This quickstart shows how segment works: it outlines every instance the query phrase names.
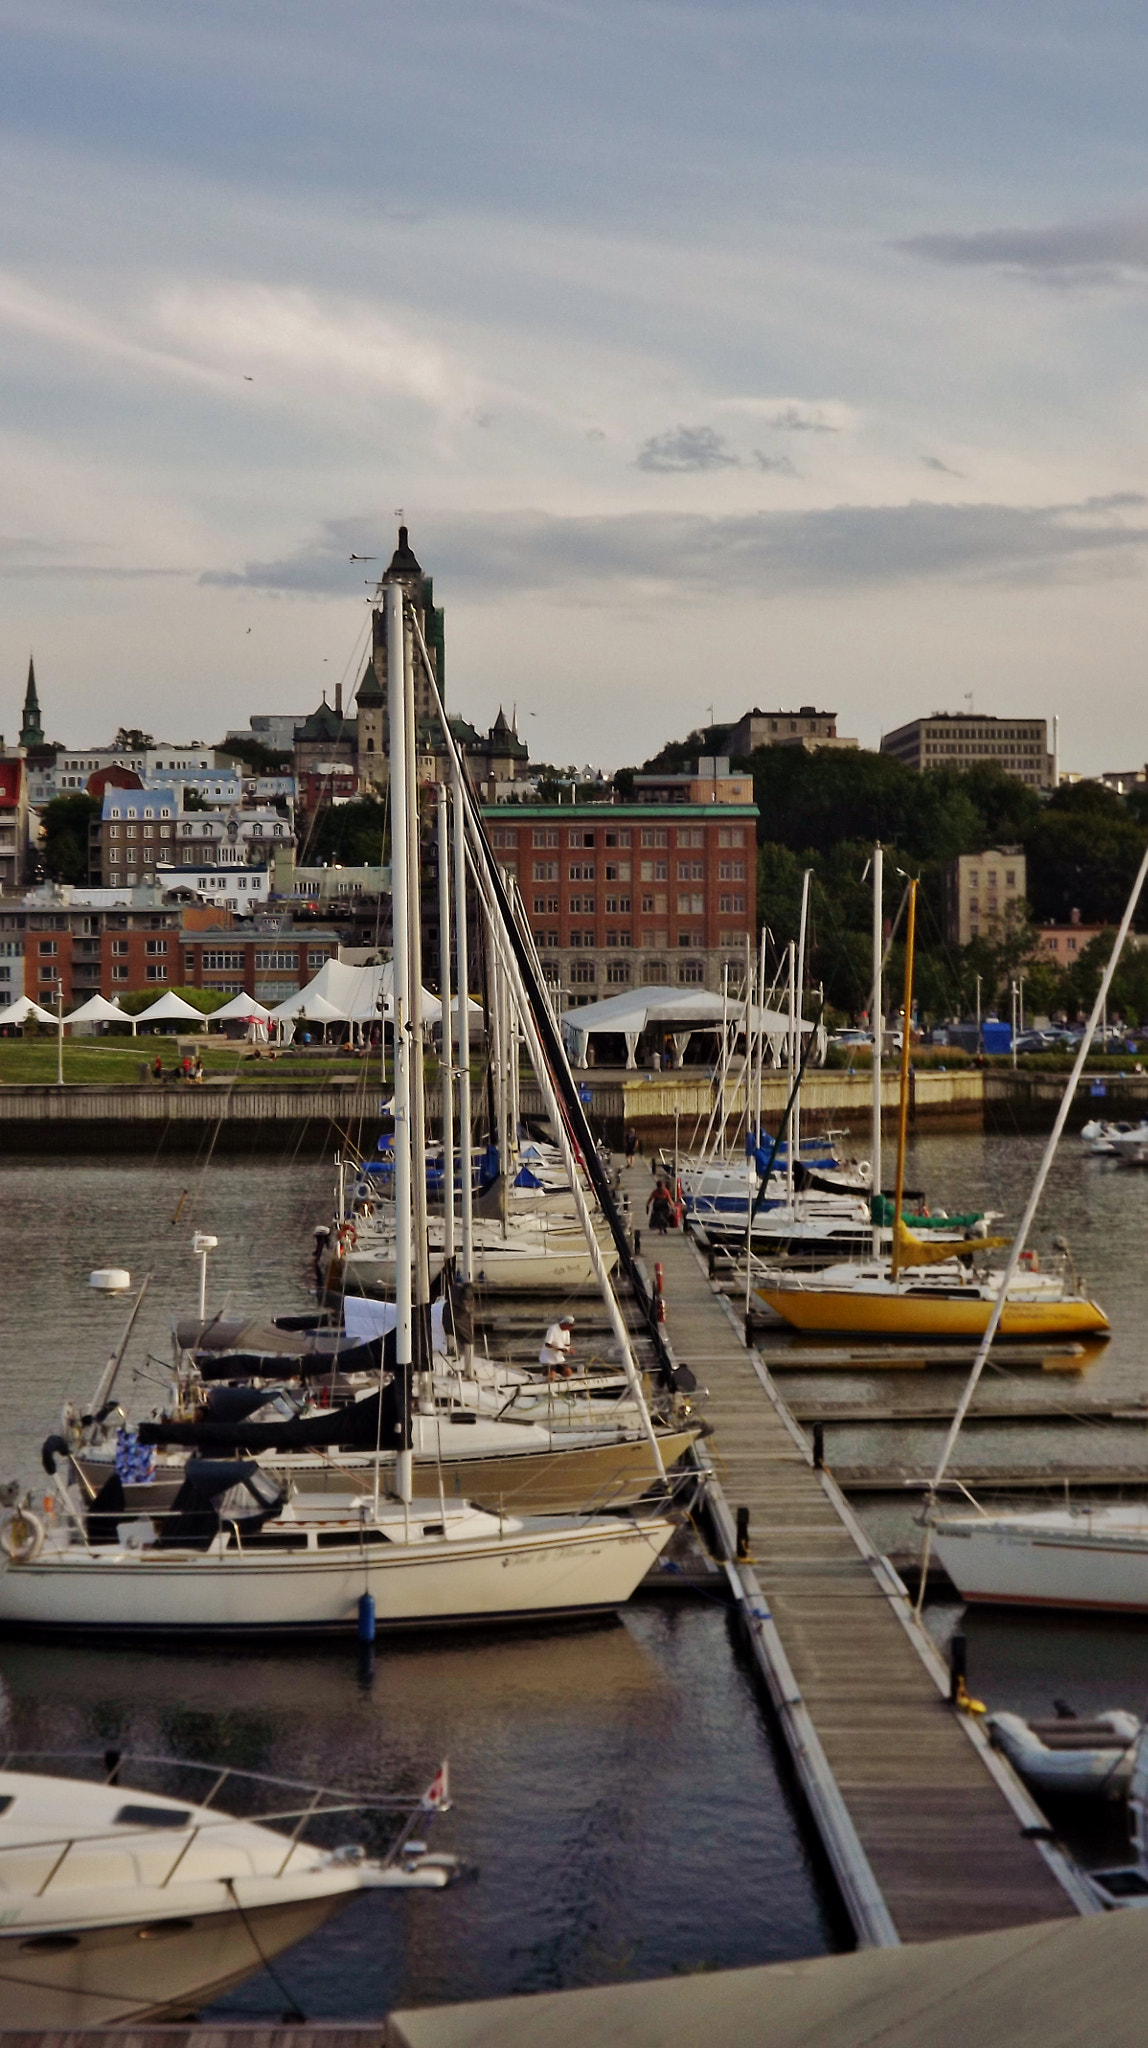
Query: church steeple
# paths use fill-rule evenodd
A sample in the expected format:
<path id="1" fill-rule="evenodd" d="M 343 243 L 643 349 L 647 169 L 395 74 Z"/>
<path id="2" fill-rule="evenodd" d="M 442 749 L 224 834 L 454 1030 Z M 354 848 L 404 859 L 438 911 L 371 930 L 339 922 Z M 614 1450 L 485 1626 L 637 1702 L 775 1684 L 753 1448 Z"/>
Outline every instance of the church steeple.
<path id="1" fill-rule="evenodd" d="M 44 737 L 37 694 L 33 660 L 30 655 L 27 685 L 20 734 L 20 744 L 25 747 L 38 747 L 44 745 Z"/>

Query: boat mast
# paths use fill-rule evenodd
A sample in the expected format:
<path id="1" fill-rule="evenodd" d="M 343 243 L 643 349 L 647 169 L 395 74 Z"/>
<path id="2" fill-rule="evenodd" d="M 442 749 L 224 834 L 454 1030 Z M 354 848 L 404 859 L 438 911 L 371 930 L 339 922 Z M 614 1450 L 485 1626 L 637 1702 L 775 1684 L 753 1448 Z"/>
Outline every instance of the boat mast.
<path id="1" fill-rule="evenodd" d="M 891 1275 L 895 1280 L 898 1272 L 908 1113 L 908 1095 L 915 938 L 915 916 L 918 883 L 915 879 L 909 882 L 902 1029 L 898 1132 L 892 1242 Z"/>
<path id="2" fill-rule="evenodd" d="M 471 1114 L 469 979 L 464 817 L 461 761 L 456 754 L 451 759 L 453 820 L 456 971 L 458 994 L 459 1144 L 460 1157 L 462 1249 L 460 1278 L 468 1285 L 473 1279 L 473 1177 Z"/>
<path id="3" fill-rule="evenodd" d="M 440 782 L 437 787 L 438 892 L 441 1020 L 440 1027 L 442 1142 L 444 1215 L 443 1230 L 443 1253 L 446 1260 L 453 1258 L 455 1246 L 454 1140 L 450 952 L 450 877 L 447 785 Z"/>
<path id="4" fill-rule="evenodd" d="M 788 1092 L 791 1101 L 793 1096 L 796 1066 L 797 1023 L 795 981 L 795 945 L 791 939 L 787 948 L 789 1022 L 788 1033 Z M 786 1135 L 786 1189 L 787 1211 L 792 1221 L 794 1193 L 792 1123 Z"/>
<path id="5" fill-rule="evenodd" d="M 427 1230 L 426 1119 L 422 1001 L 422 946 L 419 787 L 416 770 L 416 726 L 412 636 L 409 619 L 404 612 L 402 673 L 404 706 L 408 916 L 407 994 L 412 1056 L 410 1070 L 412 1196 L 413 1214 L 414 1301 L 421 1306 L 430 1304 L 429 1250 Z"/>
<path id="6" fill-rule="evenodd" d="M 872 1061 L 872 1117 L 870 1190 L 873 1204 L 873 1254 L 879 1255 L 881 1247 L 881 1228 L 882 1168 L 881 1150 L 883 1003 L 883 849 L 878 841 L 873 853 L 873 985 L 870 1008 L 870 1023 L 873 1042 Z"/>
<path id="7" fill-rule="evenodd" d="M 801 1012 L 804 1002 L 806 951 L 809 899 L 812 870 L 805 870 L 803 877 L 796 974 L 795 1036 L 797 1060 L 800 1066 L 801 1030 L 802 1021 Z M 789 1149 L 791 1157 L 799 1159 L 801 1142 L 801 1102 L 799 1091 L 793 1107 Z"/>
<path id="8" fill-rule="evenodd" d="M 392 884 L 394 1045 L 395 1367 L 401 1410 L 408 1410 L 411 1396 L 412 1350 L 411 1124 L 409 982 L 409 914 L 405 707 L 403 595 L 399 584 L 389 584 L 385 591 L 392 833 Z M 405 1445 L 397 1455 L 395 1486 L 399 1499 L 409 1502 L 412 1497 L 412 1455 Z M 376 1458 L 376 1502 L 378 1489 L 378 1462 Z"/>

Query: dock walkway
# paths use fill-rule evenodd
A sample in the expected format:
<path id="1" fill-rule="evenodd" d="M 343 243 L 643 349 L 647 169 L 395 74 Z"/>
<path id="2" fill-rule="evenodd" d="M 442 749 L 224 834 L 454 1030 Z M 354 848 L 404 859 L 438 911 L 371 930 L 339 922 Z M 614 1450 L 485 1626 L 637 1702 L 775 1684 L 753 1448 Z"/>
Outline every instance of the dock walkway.
<path id="1" fill-rule="evenodd" d="M 899 1579 L 873 1549 L 829 1474 L 814 1470 L 804 1439 L 687 1236 L 649 1239 L 646 1253 L 663 1264 L 668 1341 L 708 1391 L 703 1410 L 715 1433 L 706 1446 L 715 1472 L 712 1506 L 731 1561 L 734 1557 L 734 1512 L 748 1507 L 750 1561 L 727 1565 L 755 1654 L 861 1944 L 875 1946 L 975 1933 L 1095 1910 L 1071 1862 L 1050 1839 L 1039 1810 L 973 1719 L 949 1705 L 946 1666 L 913 1614 Z"/>

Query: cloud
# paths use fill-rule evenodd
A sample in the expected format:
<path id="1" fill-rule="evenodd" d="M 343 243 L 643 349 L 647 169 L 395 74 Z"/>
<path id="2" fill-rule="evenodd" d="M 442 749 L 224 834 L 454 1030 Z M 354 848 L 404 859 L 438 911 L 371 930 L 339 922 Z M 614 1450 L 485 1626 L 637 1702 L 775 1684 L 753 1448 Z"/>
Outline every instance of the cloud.
<path id="1" fill-rule="evenodd" d="M 931 454 L 925 454 L 921 459 L 924 466 L 938 473 L 956 478 L 960 477 L 962 473 L 951 467 L 938 457 Z"/>
<path id="2" fill-rule="evenodd" d="M 646 471 L 670 473 L 691 473 L 740 466 L 740 458 L 728 449 L 722 437 L 710 426 L 689 427 L 681 425 L 645 441 L 636 458 L 636 466 Z"/>
<path id="3" fill-rule="evenodd" d="M 762 472 L 793 475 L 797 473 L 790 458 L 783 454 L 771 454 L 756 448 L 752 452 L 753 462 Z"/>
<path id="4" fill-rule="evenodd" d="M 794 403 L 786 403 L 767 416 L 767 424 L 776 430 L 790 432 L 832 433 L 840 431 L 839 427 L 827 418 L 821 408 L 804 406 Z"/>
<path id="5" fill-rule="evenodd" d="M 894 245 L 912 254 L 950 266 L 990 268 L 1041 282 L 1067 284 L 1142 284 L 1148 276 L 1148 212 L 1113 221 L 1054 225 L 1038 229 L 1012 228 L 924 234 L 906 239 Z"/>
<path id="6" fill-rule="evenodd" d="M 589 585 L 695 599 L 735 591 L 760 599 L 801 589 L 885 587 L 936 580 L 1022 584 L 1137 572 L 1148 543 L 1148 497 L 1123 492 L 1066 504 L 1026 506 L 916 502 L 892 506 L 837 506 L 806 511 L 764 511 L 711 517 L 675 512 L 566 517 L 533 510 L 505 513 L 428 515 L 414 542 L 433 564 L 437 588 L 446 597 L 503 598 L 528 591 L 581 602 Z M 352 546 L 387 557 L 393 544 L 393 526 L 376 516 L 328 522 L 317 538 L 283 559 L 205 573 L 202 583 L 296 595 L 347 595 L 362 588 L 347 558 Z"/>

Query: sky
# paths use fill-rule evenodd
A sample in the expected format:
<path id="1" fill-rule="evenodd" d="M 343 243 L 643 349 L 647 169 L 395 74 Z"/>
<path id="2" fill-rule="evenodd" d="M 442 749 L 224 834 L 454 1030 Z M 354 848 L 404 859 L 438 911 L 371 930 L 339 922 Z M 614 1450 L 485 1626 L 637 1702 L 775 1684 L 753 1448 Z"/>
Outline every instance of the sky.
<path id="1" fill-rule="evenodd" d="M 172 740 L 213 740 L 259 711 L 303 714 L 361 673 L 372 586 L 401 519 L 446 611 L 448 703 L 478 725 L 513 709 L 534 759 L 614 767 L 744 710 L 818 705 L 867 746 L 905 719 L 943 709 L 1061 717 L 1061 765 L 1088 774 L 1148 760 L 1148 349 L 1148 36 L 1142 8 L 1100 0 L 963 0 L 418 0 L 0 0 L 0 729 L 14 741 L 31 651 L 49 738 L 95 746 L 126 722 Z"/>

